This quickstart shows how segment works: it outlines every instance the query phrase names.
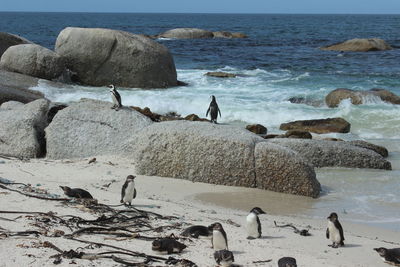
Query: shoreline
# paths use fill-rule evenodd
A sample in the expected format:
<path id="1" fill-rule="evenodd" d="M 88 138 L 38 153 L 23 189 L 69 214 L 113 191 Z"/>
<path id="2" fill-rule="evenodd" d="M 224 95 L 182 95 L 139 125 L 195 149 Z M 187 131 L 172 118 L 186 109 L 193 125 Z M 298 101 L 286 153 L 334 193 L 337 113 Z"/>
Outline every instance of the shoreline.
<path id="1" fill-rule="evenodd" d="M 138 195 L 133 204 L 138 208 L 178 217 L 177 221 L 171 221 L 171 223 L 181 223 L 183 228 L 187 223 L 207 225 L 217 221 L 222 223 L 228 235 L 229 245 L 235 256 L 235 263 L 245 266 L 275 266 L 280 257 L 291 256 L 296 258 L 299 266 L 381 266 L 387 266 L 372 249 L 381 246 L 390 248 L 399 246 L 400 233 L 353 223 L 341 220 L 345 234 L 345 247 L 337 249 L 328 248 L 330 241 L 325 238 L 326 218 L 327 214 L 323 214 L 320 220 L 295 216 L 275 215 L 273 210 L 265 210 L 268 214 L 260 216 L 264 233 L 261 239 L 249 241 L 245 237 L 244 223 L 247 212 L 239 209 L 233 209 L 202 202 L 196 198 L 200 195 L 208 192 L 219 193 L 228 192 L 235 193 L 252 189 L 205 184 L 178 179 L 147 176 L 138 176 L 136 183 Z M 118 204 L 121 186 L 127 174 L 134 174 L 134 165 L 131 160 L 102 156 L 94 163 L 88 164 L 89 159 L 71 160 L 59 160 L 33 159 L 27 162 L 16 160 L 1 160 L 0 169 L 0 177 L 37 186 L 64 197 L 58 186 L 63 185 L 87 189 L 102 203 L 109 205 Z M 9 256 L 0 266 L 17 265 L 26 265 L 35 258 L 35 263 L 29 266 L 41 266 L 52 263 L 48 256 L 54 255 L 54 251 L 47 249 L 27 248 L 15 247 L 19 244 L 27 244 L 33 241 L 31 237 L 10 237 L 0 241 L 1 254 Z M 47 212 L 53 210 L 60 214 L 71 213 L 93 217 L 81 210 L 63 209 L 57 203 L 27 197 L 0 189 L 0 210 L 18 210 Z M 188 245 L 187 251 L 183 253 L 182 257 L 192 260 L 200 266 L 215 266 L 209 240 L 193 239 Z M 152 254 L 149 241 L 133 240 L 113 241 L 117 246 L 124 246 Z M 305 228 L 310 229 L 311 237 L 301 237 L 288 228 L 274 228 L 274 220 L 279 224 L 291 223 L 301 229 Z M 97 261 L 75 260 L 81 266 L 92 266 L 97 263 L 103 266 L 116 266 L 112 261 Z M 53 239 L 50 241 L 64 248 L 75 248 L 80 245 L 61 238 Z M 18 219 L 17 222 L 2 221 L 2 227 L 14 230 L 22 230 L 23 225 Z M 269 259 L 273 260 L 263 265 L 256 265 L 251 262 Z M 90 237 L 98 242 L 104 240 L 103 236 L 96 235 Z M 69 260 L 65 259 L 60 266 L 69 266 Z M 181 233 L 173 230 L 158 235 Z M 112 183 L 105 189 L 102 185 Z M 35 255 L 28 258 L 27 254 Z"/>

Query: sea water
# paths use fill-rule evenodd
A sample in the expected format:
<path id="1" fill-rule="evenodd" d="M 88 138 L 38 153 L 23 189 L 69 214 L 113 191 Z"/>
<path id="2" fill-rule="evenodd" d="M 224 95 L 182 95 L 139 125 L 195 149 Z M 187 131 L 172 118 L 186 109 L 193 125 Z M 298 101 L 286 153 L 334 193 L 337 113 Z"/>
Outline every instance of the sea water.
<path id="1" fill-rule="evenodd" d="M 351 134 L 329 134 L 324 136 L 353 140 L 362 139 L 388 148 L 393 171 L 358 169 L 326 168 L 317 170 L 317 178 L 321 182 L 323 191 L 321 197 L 311 202 L 308 209 L 302 209 L 302 215 L 324 218 L 331 212 L 337 211 L 344 220 L 367 223 L 400 231 L 400 106 L 386 103 L 377 98 L 365 98 L 365 104 L 356 106 L 345 100 L 336 108 L 328 108 L 324 103 L 325 95 L 337 88 L 346 88 L 358 90 L 368 90 L 372 88 L 383 88 L 400 95 L 400 15 L 293 15 L 231 14 L 139 14 L 43 13 L 0 13 L 0 31 L 17 34 L 53 50 L 58 33 L 67 26 L 110 28 L 140 34 L 154 35 L 173 28 L 193 27 L 216 31 L 242 32 L 249 36 L 244 39 L 212 39 L 182 40 L 160 39 L 155 40 L 166 46 L 173 55 L 179 80 L 188 83 L 188 86 L 165 89 L 144 90 L 136 88 L 119 89 L 123 104 L 146 107 L 157 113 L 177 112 L 183 116 L 194 113 L 204 118 L 210 99 L 210 95 L 215 95 L 222 114 L 218 122 L 239 125 L 258 123 L 265 125 L 270 133 L 280 133 L 279 124 L 296 120 L 342 117 L 351 123 Z M 43 92 L 50 100 L 62 102 L 76 101 L 83 97 L 111 101 L 108 89 L 104 88 L 78 86 L 54 88 L 42 81 L 35 89 Z M 386 51 L 340 53 L 331 51 L 321 51 L 319 47 L 354 38 L 376 38 L 386 40 L 394 49 Z M 222 71 L 237 74 L 236 78 L 222 79 L 203 75 L 211 71 Z M 294 104 L 287 100 L 292 97 L 303 97 L 309 104 Z"/>

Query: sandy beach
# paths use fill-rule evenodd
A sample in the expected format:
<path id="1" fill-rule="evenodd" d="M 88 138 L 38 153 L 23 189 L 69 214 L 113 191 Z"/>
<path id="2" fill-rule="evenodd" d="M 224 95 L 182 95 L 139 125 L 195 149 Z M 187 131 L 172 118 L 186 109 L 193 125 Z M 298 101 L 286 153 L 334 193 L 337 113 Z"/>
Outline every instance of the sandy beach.
<path id="1" fill-rule="evenodd" d="M 261 190 L 205 184 L 170 178 L 143 176 L 138 175 L 136 179 L 137 197 L 133 203 L 136 208 L 161 214 L 165 216 L 175 216 L 175 219 L 156 221 L 160 225 L 181 225 L 158 233 L 152 232 L 146 235 L 154 237 L 164 237 L 172 233 L 178 236 L 182 229 L 192 224 L 208 225 L 219 221 L 227 232 L 229 248 L 234 254 L 236 264 L 244 266 L 277 266 L 278 259 L 285 256 L 295 257 L 299 266 L 387 266 L 372 248 L 385 247 L 391 248 L 400 246 L 400 233 L 351 223 L 341 220 L 344 230 L 346 246 L 336 249 L 329 247 L 330 241 L 325 238 L 326 218 L 329 214 L 321 214 L 321 220 L 275 214 L 285 214 L 285 209 L 297 209 L 284 203 L 283 198 L 294 198 L 288 195 L 272 193 L 271 198 L 265 197 L 267 215 L 260 216 L 263 230 L 262 238 L 254 240 L 247 240 L 244 222 L 248 212 L 253 206 L 251 200 L 236 209 L 229 208 L 229 197 L 234 198 L 248 192 L 259 194 Z M 21 161 L 17 159 L 0 159 L 0 177 L 15 182 L 29 184 L 35 187 L 48 190 L 49 193 L 64 196 L 59 186 L 63 185 L 82 188 L 88 190 L 98 202 L 108 205 L 119 205 L 121 187 L 127 175 L 135 173 L 134 162 L 126 159 L 102 156 L 97 158 L 95 163 L 88 164 L 90 159 L 72 160 L 60 160 L 34 159 L 27 161 Z M 55 250 L 36 245 L 44 241 L 48 241 L 64 250 L 76 249 L 87 245 L 66 238 L 30 235 L 26 237 L 17 236 L 1 237 L 0 248 L 2 260 L 0 266 L 52 266 L 54 259 L 49 256 L 57 254 Z M 57 216 L 74 215 L 94 220 L 97 216 L 78 206 L 66 206 L 57 201 L 43 200 L 26 196 L 0 188 L 0 211 L 56 212 Z M 181 255 L 171 255 L 177 258 L 185 258 L 194 262 L 199 266 L 215 266 L 210 240 L 204 239 L 181 239 L 188 246 Z M 151 249 L 151 241 L 135 239 L 111 239 L 104 235 L 83 235 L 78 238 L 96 242 L 105 243 L 139 252 L 154 255 Z M 1 214 L 0 227 L 10 231 L 38 230 L 25 214 L 6 214 Z M 69 266 L 72 262 L 80 266 L 121 266 L 110 259 L 97 259 L 92 261 L 83 259 L 69 259 L 63 258 L 59 266 Z M 309 229 L 311 236 L 305 237 L 295 234 L 291 228 L 278 228 L 273 225 L 275 220 L 279 225 L 290 223 L 300 229 Z M 106 247 L 81 250 L 87 252 L 103 252 L 111 250 Z M 162 261 L 149 266 L 164 266 Z M 8 185 L 9 188 L 18 189 L 18 185 Z M 299 200 L 299 208 L 306 202 Z M 65 234 L 70 233 L 69 228 L 64 228 Z M 271 260 L 270 262 L 254 263 L 254 262 Z M 4 219 L 16 219 L 11 221 Z"/>

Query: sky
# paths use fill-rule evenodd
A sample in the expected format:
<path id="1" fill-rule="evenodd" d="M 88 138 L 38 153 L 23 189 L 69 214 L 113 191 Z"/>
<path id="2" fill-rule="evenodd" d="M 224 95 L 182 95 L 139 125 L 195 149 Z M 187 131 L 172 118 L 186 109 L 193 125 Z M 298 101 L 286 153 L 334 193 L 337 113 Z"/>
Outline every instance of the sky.
<path id="1" fill-rule="evenodd" d="M 400 14 L 400 0 L 337 0 L 333 1 L 321 0 L 67 0 L 1 0 L 0 11 L 33 11 L 56 12 L 120 12 L 135 13 L 139 12 L 162 13 L 274 13 L 307 14 Z"/>

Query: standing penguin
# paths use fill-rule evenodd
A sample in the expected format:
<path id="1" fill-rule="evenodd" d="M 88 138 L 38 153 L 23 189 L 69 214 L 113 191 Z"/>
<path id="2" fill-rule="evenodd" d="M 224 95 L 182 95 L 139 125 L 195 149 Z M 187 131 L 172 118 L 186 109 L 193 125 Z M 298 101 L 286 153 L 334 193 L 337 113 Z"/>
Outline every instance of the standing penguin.
<path id="1" fill-rule="evenodd" d="M 218 112 L 221 118 L 221 113 L 217 103 L 214 95 L 213 95 L 211 96 L 212 100 L 206 113 L 206 117 L 207 117 L 209 112 L 211 117 L 211 122 L 216 124 L 217 122 Z"/>
<path id="2" fill-rule="evenodd" d="M 124 204 L 126 203 L 130 206 L 132 201 L 136 196 L 136 191 L 134 182 L 135 176 L 131 175 L 128 175 L 124 184 L 122 187 L 121 194 L 121 198 L 120 202 Z"/>
<path id="3" fill-rule="evenodd" d="M 326 237 L 332 241 L 333 242 L 332 246 L 333 248 L 337 248 L 340 246 L 344 246 L 344 242 L 345 238 L 344 239 L 343 229 L 338 219 L 338 215 L 335 213 L 331 213 L 329 217 L 327 217 L 328 221 L 328 226 L 326 232 Z"/>
<path id="4" fill-rule="evenodd" d="M 262 233 L 260 220 L 259 219 L 258 215 L 262 214 L 266 214 L 262 209 L 258 207 L 254 207 L 246 218 L 246 228 L 248 236 L 247 239 L 251 239 L 260 238 Z"/>
<path id="5" fill-rule="evenodd" d="M 213 232 L 211 242 L 212 240 L 212 246 L 215 251 L 222 250 L 228 250 L 228 242 L 226 233 L 220 223 L 213 223 L 212 226 Z"/>
<path id="6" fill-rule="evenodd" d="M 117 90 L 116 90 L 114 85 L 109 85 L 111 95 L 112 99 L 112 100 L 114 104 L 112 108 L 113 110 L 114 108 L 117 112 L 122 106 L 121 97 Z"/>

